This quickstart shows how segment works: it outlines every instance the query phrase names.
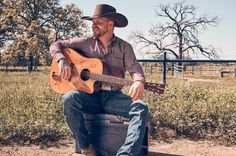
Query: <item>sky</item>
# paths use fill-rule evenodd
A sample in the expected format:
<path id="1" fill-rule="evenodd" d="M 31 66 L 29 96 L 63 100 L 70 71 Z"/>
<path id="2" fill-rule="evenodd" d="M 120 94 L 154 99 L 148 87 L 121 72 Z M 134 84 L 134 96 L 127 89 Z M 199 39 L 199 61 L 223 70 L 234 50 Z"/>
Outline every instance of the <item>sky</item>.
<path id="1" fill-rule="evenodd" d="M 187 0 L 186 2 L 197 7 L 197 15 L 201 15 L 206 14 L 210 17 L 214 16 L 218 16 L 220 18 L 220 22 L 217 27 L 213 27 L 209 26 L 207 31 L 203 31 L 199 37 L 202 44 L 206 46 L 211 45 L 218 49 L 221 59 L 236 59 L 236 0 Z M 179 0 L 60 0 L 60 4 L 63 5 L 73 3 L 77 5 L 82 11 L 84 16 L 92 16 L 95 8 L 96 4 L 107 4 L 111 5 L 116 8 L 117 12 L 121 13 L 127 17 L 129 21 L 128 27 L 122 28 L 115 28 L 115 35 L 129 42 L 128 36 L 129 37 L 131 33 L 135 31 L 139 31 L 147 34 L 153 23 L 154 24 L 163 23 L 162 19 L 156 16 L 155 11 L 160 4 L 168 4 L 172 5 Z M 87 21 L 86 21 L 90 27 L 91 22 Z"/>

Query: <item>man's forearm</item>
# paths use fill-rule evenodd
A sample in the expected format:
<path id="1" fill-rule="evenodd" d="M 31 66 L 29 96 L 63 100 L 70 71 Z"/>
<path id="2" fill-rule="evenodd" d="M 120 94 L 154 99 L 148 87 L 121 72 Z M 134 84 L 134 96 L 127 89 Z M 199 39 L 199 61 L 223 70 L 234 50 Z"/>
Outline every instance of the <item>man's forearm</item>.
<path id="1" fill-rule="evenodd" d="M 139 73 L 135 73 L 133 74 L 132 75 L 133 81 L 140 81 L 144 83 L 145 83 L 145 78 L 143 74 Z"/>
<path id="2" fill-rule="evenodd" d="M 62 52 L 63 50 L 63 48 L 60 42 L 55 42 L 51 44 L 50 49 L 50 53 L 54 60 L 55 59 L 57 61 L 58 61 L 63 58 L 65 58 L 65 57 Z"/>

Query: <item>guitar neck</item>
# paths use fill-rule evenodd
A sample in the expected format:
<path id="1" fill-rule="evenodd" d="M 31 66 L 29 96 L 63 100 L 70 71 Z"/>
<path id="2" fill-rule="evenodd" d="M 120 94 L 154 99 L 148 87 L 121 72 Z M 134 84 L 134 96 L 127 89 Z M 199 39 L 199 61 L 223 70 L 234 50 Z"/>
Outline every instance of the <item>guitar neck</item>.
<path id="1" fill-rule="evenodd" d="M 90 79 L 94 79 L 93 80 L 105 82 L 115 84 L 126 86 L 129 86 L 133 84 L 133 81 L 132 80 L 128 80 L 121 78 L 116 77 L 107 75 L 103 75 L 94 73 L 90 73 L 89 75 Z"/>
<path id="2" fill-rule="evenodd" d="M 132 85 L 134 81 L 116 77 L 107 75 L 103 75 L 94 73 L 90 73 L 89 76 L 89 78 L 94 80 L 99 81 L 115 84 L 126 86 L 130 86 Z M 165 85 L 163 84 L 159 84 L 147 82 L 145 83 L 144 84 L 144 89 L 155 92 L 160 93 L 158 94 L 163 94 L 164 92 Z"/>

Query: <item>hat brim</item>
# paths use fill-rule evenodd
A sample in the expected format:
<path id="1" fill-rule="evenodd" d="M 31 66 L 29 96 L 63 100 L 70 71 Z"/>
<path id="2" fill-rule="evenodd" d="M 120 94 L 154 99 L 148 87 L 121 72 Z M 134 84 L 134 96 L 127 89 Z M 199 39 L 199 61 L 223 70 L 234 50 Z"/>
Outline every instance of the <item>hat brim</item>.
<path id="1" fill-rule="evenodd" d="M 81 17 L 81 19 L 88 20 L 92 21 L 90 20 L 101 17 L 105 17 L 110 19 L 114 21 L 115 25 L 113 26 L 118 27 L 126 27 L 128 24 L 128 22 L 127 18 L 123 15 L 119 13 L 110 13 L 106 14 L 100 15 L 95 15 L 91 17 L 92 16 L 85 16 Z"/>

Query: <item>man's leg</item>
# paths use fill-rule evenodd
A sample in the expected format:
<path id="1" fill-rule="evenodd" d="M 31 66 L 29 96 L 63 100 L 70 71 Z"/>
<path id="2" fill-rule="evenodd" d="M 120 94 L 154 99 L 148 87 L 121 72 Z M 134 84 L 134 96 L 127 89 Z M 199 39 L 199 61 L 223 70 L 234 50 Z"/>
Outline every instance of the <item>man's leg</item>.
<path id="1" fill-rule="evenodd" d="M 118 151 L 116 156 L 133 156 L 137 155 L 141 148 L 142 141 L 145 133 L 145 129 L 148 112 L 148 108 L 146 104 L 141 100 L 134 101 L 128 96 L 119 92 L 104 92 L 102 101 L 103 101 L 103 110 L 107 113 L 129 117 L 130 119 L 128 128 L 127 135 L 125 142 L 122 146 Z"/>
<path id="2" fill-rule="evenodd" d="M 90 145 L 90 140 L 89 135 L 86 129 L 83 114 L 83 112 L 92 113 L 97 113 L 101 111 L 101 109 L 98 102 L 96 94 L 88 94 L 81 91 L 72 91 L 62 96 L 62 100 L 64 113 L 67 123 L 70 129 L 71 130 L 76 141 L 79 145 L 81 149 L 88 149 Z"/>

